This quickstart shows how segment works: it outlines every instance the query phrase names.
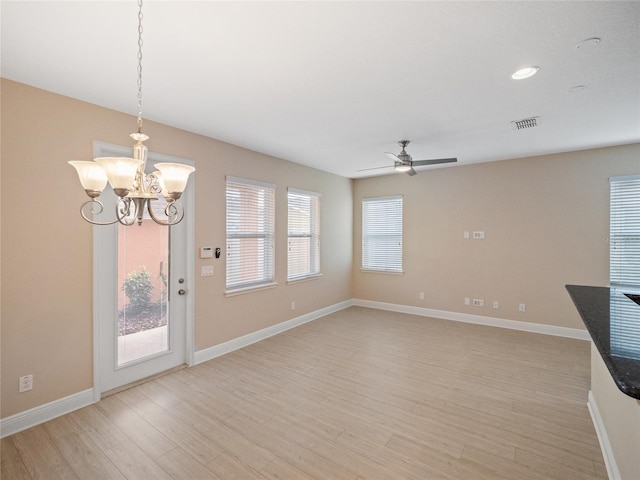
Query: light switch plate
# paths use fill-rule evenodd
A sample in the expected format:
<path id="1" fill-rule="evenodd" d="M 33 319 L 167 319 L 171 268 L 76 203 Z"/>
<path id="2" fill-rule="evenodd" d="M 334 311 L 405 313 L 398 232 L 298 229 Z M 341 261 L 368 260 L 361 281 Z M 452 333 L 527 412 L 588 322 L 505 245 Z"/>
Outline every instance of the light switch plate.
<path id="1" fill-rule="evenodd" d="M 206 266 L 201 266 L 201 276 L 213 276 L 214 274 L 214 266 L 212 265 L 204 265 Z"/>

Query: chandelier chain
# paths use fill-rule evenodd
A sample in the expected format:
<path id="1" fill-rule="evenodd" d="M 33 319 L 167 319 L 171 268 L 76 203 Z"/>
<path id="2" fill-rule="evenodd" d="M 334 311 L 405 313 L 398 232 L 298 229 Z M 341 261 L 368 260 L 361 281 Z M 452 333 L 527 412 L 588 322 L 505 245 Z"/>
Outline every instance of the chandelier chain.
<path id="1" fill-rule="evenodd" d="M 143 42 L 142 35 L 143 31 L 142 22 L 143 18 L 142 7 L 142 0 L 138 0 L 138 5 L 139 9 L 138 14 L 138 49 L 137 58 L 138 62 L 137 69 L 137 85 L 138 89 L 137 94 L 138 120 L 137 118 L 138 133 L 142 133 L 142 57 L 143 59 L 142 50 Z"/>

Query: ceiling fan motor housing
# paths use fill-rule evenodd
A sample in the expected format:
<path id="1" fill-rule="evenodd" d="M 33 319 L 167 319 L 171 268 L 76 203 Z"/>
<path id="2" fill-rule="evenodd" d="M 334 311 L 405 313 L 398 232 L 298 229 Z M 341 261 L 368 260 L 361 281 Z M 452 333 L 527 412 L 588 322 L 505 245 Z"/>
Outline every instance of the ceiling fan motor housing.
<path id="1" fill-rule="evenodd" d="M 405 151 L 405 147 L 411 142 L 408 140 L 402 140 L 397 143 L 402 147 L 401 153 L 397 155 L 398 160 L 399 160 L 401 165 L 411 165 L 412 157 Z"/>
<path id="2" fill-rule="evenodd" d="M 412 157 L 403 150 L 397 157 L 402 164 L 411 164 Z"/>

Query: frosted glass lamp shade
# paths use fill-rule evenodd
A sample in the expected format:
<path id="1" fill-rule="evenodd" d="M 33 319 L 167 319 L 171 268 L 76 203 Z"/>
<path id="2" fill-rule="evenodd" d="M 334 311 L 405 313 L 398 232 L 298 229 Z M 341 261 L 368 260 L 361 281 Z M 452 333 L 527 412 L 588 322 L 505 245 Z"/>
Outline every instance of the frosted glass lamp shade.
<path id="1" fill-rule="evenodd" d="M 124 196 L 132 189 L 138 167 L 143 163 L 142 160 L 122 157 L 100 157 L 95 159 L 98 164 L 104 168 L 110 184 L 114 190 L 114 192 L 120 196 Z"/>
<path id="2" fill-rule="evenodd" d="M 191 166 L 178 163 L 158 163 L 154 165 L 161 173 L 164 184 L 169 195 L 173 197 L 176 194 L 181 194 L 185 190 L 187 183 L 190 174 L 195 171 L 195 168 Z"/>
<path id="3" fill-rule="evenodd" d="M 80 182 L 82 186 L 90 197 L 95 198 L 104 190 L 108 180 L 104 169 L 98 164 L 92 161 L 69 161 L 68 163 L 74 167 L 78 174 Z"/>
<path id="4" fill-rule="evenodd" d="M 405 164 L 397 164 L 395 167 L 395 171 L 398 172 L 407 172 L 411 170 L 411 165 Z"/>

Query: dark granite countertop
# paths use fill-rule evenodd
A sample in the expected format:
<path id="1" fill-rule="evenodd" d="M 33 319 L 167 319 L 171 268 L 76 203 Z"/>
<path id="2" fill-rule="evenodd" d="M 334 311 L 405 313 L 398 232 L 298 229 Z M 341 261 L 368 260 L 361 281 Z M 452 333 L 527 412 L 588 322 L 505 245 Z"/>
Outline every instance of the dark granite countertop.
<path id="1" fill-rule="evenodd" d="M 640 306 L 630 299 L 625 293 L 636 293 L 629 289 L 570 285 L 566 287 L 593 341 L 604 361 L 615 383 L 622 392 L 636 399 L 640 399 Z"/>

